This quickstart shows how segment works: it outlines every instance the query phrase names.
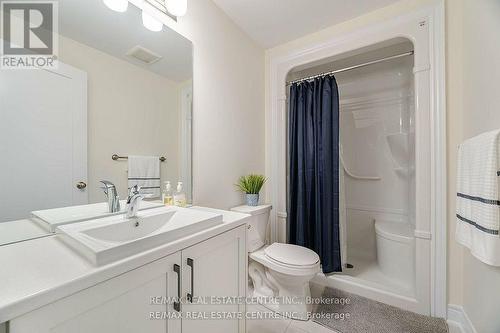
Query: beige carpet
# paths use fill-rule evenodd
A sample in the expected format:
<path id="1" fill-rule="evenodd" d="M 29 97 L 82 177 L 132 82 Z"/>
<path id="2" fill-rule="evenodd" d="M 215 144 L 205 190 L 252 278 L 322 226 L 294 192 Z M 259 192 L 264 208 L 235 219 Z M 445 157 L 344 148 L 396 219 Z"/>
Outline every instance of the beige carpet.
<path id="1" fill-rule="evenodd" d="M 315 318 L 314 321 L 322 325 L 342 333 L 448 333 L 448 326 L 444 319 L 431 317 L 417 314 L 352 294 L 341 291 L 337 289 L 325 288 L 322 297 L 334 300 L 349 300 L 348 304 L 320 304 L 315 311 L 316 315 L 335 314 L 345 315 L 343 320 L 338 318 L 342 316 L 334 316 L 337 318 Z M 349 317 L 345 316 L 349 313 Z"/>

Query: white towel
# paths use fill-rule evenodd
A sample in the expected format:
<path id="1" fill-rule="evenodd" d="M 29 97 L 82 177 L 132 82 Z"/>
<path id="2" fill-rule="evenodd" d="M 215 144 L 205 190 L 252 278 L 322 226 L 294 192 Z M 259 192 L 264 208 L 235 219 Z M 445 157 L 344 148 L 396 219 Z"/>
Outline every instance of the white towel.
<path id="1" fill-rule="evenodd" d="M 128 189 L 136 185 L 141 186 L 140 193 L 142 194 L 147 198 L 160 198 L 160 165 L 159 156 L 128 156 Z"/>
<path id="2" fill-rule="evenodd" d="M 470 249 L 472 254 L 480 260 L 489 265 L 500 266 L 500 239 L 499 235 L 500 225 L 500 197 L 499 193 L 500 169 L 500 159 L 499 145 L 500 129 L 479 135 L 466 141 L 460 145 L 458 156 L 456 220 L 456 240 Z"/>

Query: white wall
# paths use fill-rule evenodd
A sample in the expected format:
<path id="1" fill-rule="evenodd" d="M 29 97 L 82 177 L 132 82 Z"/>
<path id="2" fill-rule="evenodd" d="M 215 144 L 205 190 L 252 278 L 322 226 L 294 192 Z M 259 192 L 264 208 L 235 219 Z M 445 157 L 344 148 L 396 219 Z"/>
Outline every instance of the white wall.
<path id="1" fill-rule="evenodd" d="M 500 128 L 500 96 L 499 92 L 500 72 L 500 0 L 454 0 L 457 6 L 462 6 L 463 14 L 462 34 L 463 51 L 462 55 L 463 65 L 462 97 L 463 105 L 463 140 L 487 131 Z M 495 333 L 500 332 L 500 318 L 499 314 L 500 302 L 500 267 L 494 267 L 486 265 L 471 256 L 466 248 L 463 258 L 463 306 L 478 333 Z M 450 166 L 456 161 L 450 161 Z M 454 149 L 451 145 L 449 149 Z"/>
<path id="2" fill-rule="evenodd" d="M 456 190 L 456 172 L 457 146 L 462 140 L 462 118 L 461 116 L 463 108 L 463 63 L 462 59 L 463 47 L 463 24 L 462 19 L 463 15 L 462 0 L 447 0 L 445 13 L 446 17 L 446 63 L 447 111 L 447 160 L 448 164 L 447 191 L 448 237 L 447 258 L 448 299 L 451 304 L 463 305 L 463 254 L 462 247 L 454 240 L 455 234 L 455 212 Z"/>
<path id="3" fill-rule="evenodd" d="M 180 84 L 161 76 L 68 38 L 61 36 L 59 46 L 60 59 L 66 63 L 87 72 L 88 76 L 88 184 L 89 202 L 101 202 L 106 200 L 100 187 L 99 180 L 109 180 L 116 184 L 121 198 L 127 198 L 127 161 L 114 161 L 110 158 L 115 153 L 121 155 L 164 155 L 168 160 L 161 164 L 162 181 L 169 180 L 176 182 L 179 178 L 180 153 L 179 148 L 180 109 L 179 104 Z"/>
<path id="4" fill-rule="evenodd" d="M 194 69 L 193 178 L 194 198 L 195 204 L 221 208 L 227 208 L 240 204 L 244 198 L 235 189 L 234 184 L 240 176 L 251 172 L 264 173 L 264 50 L 246 35 L 210 0 L 189 0 L 187 15 L 179 19 L 179 23 L 170 25 L 194 43 Z"/>

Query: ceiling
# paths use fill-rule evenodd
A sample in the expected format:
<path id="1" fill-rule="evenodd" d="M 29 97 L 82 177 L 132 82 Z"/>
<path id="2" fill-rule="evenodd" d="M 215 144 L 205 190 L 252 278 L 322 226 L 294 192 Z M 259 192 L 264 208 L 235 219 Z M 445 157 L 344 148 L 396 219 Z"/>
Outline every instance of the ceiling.
<path id="1" fill-rule="evenodd" d="M 140 10 L 131 4 L 125 13 L 114 12 L 106 7 L 101 0 L 64 0 L 59 2 L 59 33 L 74 40 L 141 67 L 178 82 L 192 78 L 192 43 L 184 37 L 165 26 L 161 32 L 152 32 L 143 27 Z M 139 45 L 163 57 L 160 60 L 150 65 L 143 64 L 137 60 L 126 55 L 127 51 Z"/>
<path id="2" fill-rule="evenodd" d="M 269 48 L 314 32 L 364 14 L 399 1 L 400 0 L 213 0 L 238 26 L 263 47 Z"/>

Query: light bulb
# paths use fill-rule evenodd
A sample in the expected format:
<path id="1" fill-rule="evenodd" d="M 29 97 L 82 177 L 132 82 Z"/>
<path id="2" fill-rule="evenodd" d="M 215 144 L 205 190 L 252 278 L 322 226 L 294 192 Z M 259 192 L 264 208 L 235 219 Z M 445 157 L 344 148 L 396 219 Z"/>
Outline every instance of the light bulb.
<path id="1" fill-rule="evenodd" d="M 166 0 L 166 7 L 168 11 L 168 12 L 177 17 L 183 16 L 186 14 L 187 10 L 187 0 Z"/>
<path id="2" fill-rule="evenodd" d="M 128 0 L 103 0 L 104 4 L 109 8 L 115 11 L 120 12 L 124 12 L 127 10 L 128 6 Z"/>
<path id="3" fill-rule="evenodd" d="M 142 20 L 144 27 L 152 31 L 157 32 L 161 31 L 163 27 L 163 23 L 159 21 L 155 18 L 143 10 L 142 11 Z"/>

